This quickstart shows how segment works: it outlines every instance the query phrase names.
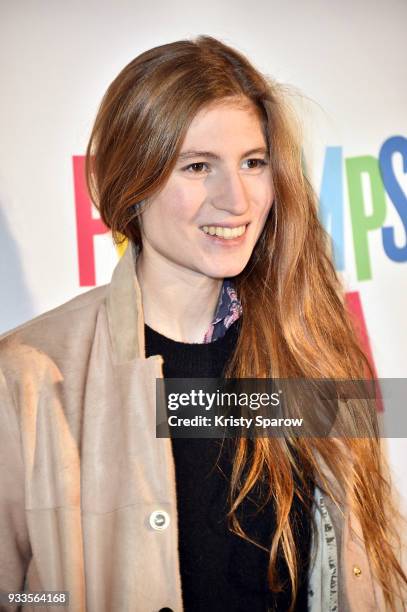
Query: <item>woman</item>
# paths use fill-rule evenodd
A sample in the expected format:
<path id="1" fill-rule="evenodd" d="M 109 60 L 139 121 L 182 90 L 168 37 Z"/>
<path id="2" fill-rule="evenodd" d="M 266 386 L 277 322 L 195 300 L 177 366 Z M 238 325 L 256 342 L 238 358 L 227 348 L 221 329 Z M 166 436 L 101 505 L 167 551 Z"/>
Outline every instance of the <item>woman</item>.
<path id="1" fill-rule="evenodd" d="M 406 577 L 396 557 L 394 514 L 377 438 L 240 438 L 222 445 L 215 440 L 174 440 L 155 437 L 155 380 L 163 377 L 306 378 L 363 378 L 369 365 L 357 343 L 343 304 L 341 289 L 326 250 L 325 235 L 316 215 L 316 198 L 301 166 L 301 145 L 281 88 L 258 72 L 241 54 L 210 36 L 154 47 L 133 60 L 110 85 L 97 115 L 87 151 L 87 180 L 93 199 L 118 244 L 126 236 L 130 245 L 117 265 L 110 284 L 92 290 L 4 335 L 1 342 L 1 535 L 0 588 L 5 591 L 25 589 L 70 591 L 70 610 L 105 611 L 210 610 L 401 610 Z"/>

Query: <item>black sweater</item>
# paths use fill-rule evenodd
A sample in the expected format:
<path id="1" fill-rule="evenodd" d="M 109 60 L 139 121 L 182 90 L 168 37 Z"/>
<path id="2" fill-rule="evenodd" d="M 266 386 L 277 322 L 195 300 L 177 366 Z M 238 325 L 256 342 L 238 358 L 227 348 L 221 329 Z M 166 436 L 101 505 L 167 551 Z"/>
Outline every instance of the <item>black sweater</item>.
<path id="1" fill-rule="evenodd" d="M 272 594 L 267 587 L 268 553 L 231 532 L 228 528 L 226 519 L 232 462 L 234 440 L 228 439 L 223 441 L 219 439 L 190 439 L 172 438 L 176 476 L 180 565 L 184 607 L 185 612 L 265 612 L 272 610 L 283 612 L 289 608 L 289 587 L 282 593 Z M 163 372 L 165 378 L 188 378 L 221 377 L 224 367 L 236 344 L 240 322 L 239 318 L 226 332 L 222 338 L 207 344 L 191 344 L 174 341 L 162 335 L 145 324 L 146 356 L 158 354 L 164 357 Z M 249 537 L 269 548 L 275 527 L 275 514 L 271 501 L 257 514 L 256 497 L 261 491 L 257 488 L 242 503 L 237 514 L 242 528 Z M 303 570 L 301 576 L 302 583 L 298 594 L 296 610 L 302 612 L 307 610 L 307 573 L 310 538 L 310 522 L 296 496 L 292 510 L 296 515 L 299 526 L 297 540 L 301 549 Z M 288 570 L 282 559 L 279 564 L 280 576 L 289 584 Z"/>

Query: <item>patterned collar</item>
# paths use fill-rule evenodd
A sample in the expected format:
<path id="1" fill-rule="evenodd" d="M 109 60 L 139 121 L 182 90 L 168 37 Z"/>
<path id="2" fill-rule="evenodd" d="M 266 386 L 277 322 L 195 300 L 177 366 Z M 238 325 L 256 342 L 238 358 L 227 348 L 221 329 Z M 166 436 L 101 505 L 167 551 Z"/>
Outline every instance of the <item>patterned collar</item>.
<path id="1" fill-rule="evenodd" d="M 207 343 L 212 342 L 224 336 L 227 330 L 231 325 L 235 321 L 242 315 L 242 307 L 231 279 L 224 279 L 217 305 L 214 318 L 204 336 L 203 343 Z"/>

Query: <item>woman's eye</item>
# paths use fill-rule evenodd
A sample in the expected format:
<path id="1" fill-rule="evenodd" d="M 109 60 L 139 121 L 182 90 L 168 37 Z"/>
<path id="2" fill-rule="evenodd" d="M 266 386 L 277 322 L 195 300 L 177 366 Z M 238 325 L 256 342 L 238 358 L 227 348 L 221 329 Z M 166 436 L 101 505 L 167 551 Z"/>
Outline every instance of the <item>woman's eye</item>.
<path id="1" fill-rule="evenodd" d="M 264 159 L 252 158 L 254 159 L 249 159 L 244 163 L 250 163 L 249 168 L 250 169 L 256 169 L 267 165 L 268 161 Z M 251 164 L 255 163 L 254 164 L 254 165 Z"/>
<path id="2" fill-rule="evenodd" d="M 185 168 L 183 169 L 186 171 L 197 174 L 202 173 L 202 170 L 204 166 L 206 166 L 208 165 L 204 162 L 196 162 L 189 165 Z"/>

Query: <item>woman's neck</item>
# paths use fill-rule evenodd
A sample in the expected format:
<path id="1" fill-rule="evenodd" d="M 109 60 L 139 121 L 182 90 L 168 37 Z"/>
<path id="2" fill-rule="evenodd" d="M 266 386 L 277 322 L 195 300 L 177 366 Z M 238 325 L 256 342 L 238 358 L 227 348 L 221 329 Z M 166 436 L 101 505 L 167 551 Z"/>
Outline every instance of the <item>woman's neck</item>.
<path id="1" fill-rule="evenodd" d="M 213 319 L 223 281 L 223 279 L 213 279 L 178 265 L 148 247 L 143 249 L 139 254 L 136 261 L 136 272 L 142 295 L 144 322 L 152 328 L 167 337 L 177 341 L 186 342 L 202 342 L 204 335 Z"/>

